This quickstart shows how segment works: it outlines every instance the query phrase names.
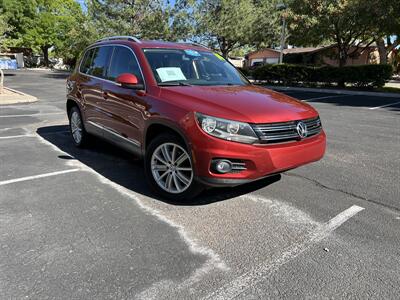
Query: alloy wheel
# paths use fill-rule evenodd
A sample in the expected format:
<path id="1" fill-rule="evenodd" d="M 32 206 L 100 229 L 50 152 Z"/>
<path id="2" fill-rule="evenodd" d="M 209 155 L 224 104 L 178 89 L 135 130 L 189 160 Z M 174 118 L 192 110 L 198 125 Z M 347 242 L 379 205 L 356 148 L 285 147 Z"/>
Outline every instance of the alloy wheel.
<path id="1" fill-rule="evenodd" d="M 189 155 L 184 148 L 174 143 L 164 143 L 157 147 L 153 153 L 151 159 L 151 170 L 154 178 L 159 187 L 170 193 L 178 194 L 184 192 L 191 184 L 193 180 L 193 169 Z"/>
<path id="2" fill-rule="evenodd" d="M 71 115 L 70 121 L 71 131 L 73 138 L 77 145 L 81 143 L 83 134 L 82 131 L 83 130 L 81 116 L 80 118 L 79 112 L 75 111 L 73 111 Z"/>

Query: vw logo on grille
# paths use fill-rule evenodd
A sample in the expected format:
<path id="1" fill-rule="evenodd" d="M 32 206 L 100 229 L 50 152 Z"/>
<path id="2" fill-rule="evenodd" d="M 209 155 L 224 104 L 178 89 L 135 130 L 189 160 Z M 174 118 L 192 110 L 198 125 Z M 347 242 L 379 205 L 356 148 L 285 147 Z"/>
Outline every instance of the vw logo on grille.
<path id="1" fill-rule="evenodd" d="M 307 137 L 308 132 L 307 129 L 307 125 L 303 122 L 301 121 L 297 123 L 296 129 L 298 134 L 300 138 L 304 138 Z"/>

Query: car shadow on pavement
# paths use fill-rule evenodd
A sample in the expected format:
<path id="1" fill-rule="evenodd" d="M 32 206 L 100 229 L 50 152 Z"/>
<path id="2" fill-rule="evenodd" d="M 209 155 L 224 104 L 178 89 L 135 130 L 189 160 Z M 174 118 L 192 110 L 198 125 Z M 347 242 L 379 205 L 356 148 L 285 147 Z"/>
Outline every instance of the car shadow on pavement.
<path id="1" fill-rule="evenodd" d="M 70 74 L 70 72 L 62 71 L 54 71 L 53 73 L 45 74 L 44 74 L 40 76 L 46 78 L 61 79 L 66 79 Z"/>
<path id="2" fill-rule="evenodd" d="M 190 200 L 177 202 L 163 199 L 156 196 L 151 192 L 145 180 L 143 164 L 142 160 L 129 153 L 98 138 L 92 138 L 90 145 L 84 149 L 77 148 L 73 145 L 69 131 L 69 127 L 66 125 L 39 127 L 36 132 L 44 139 L 67 154 L 55 154 L 60 159 L 72 161 L 76 160 L 84 164 L 111 181 L 137 193 L 174 205 L 205 205 L 220 201 L 228 200 L 257 190 L 273 184 L 281 179 L 281 175 L 276 175 L 241 186 L 226 188 L 215 188 L 206 190 L 194 199 Z"/>

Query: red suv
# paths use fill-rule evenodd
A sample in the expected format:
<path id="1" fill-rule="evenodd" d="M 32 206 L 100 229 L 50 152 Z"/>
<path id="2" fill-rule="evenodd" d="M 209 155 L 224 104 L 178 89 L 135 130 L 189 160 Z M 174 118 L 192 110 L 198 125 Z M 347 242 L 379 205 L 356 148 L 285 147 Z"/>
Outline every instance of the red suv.
<path id="1" fill-rule="evenodd" d="M 151 188 L 163 197 L 183 200 L 195 196 L 206 186 L 235 186 L 288 170 L 321 159 L 325 152 L 326 139 L 317 111 L 309 105 L 282 94 L 253 85 L 224 58 L 201 45 L 140 40 L 134 37 L 118 36 L 102 39 L 86 49 L 80 62 L 67 81 L 67 109 L 73 141 L 77 147 L 88 143 L 89 134 L 99 136 L 144 158 L 146 176 Z"/>

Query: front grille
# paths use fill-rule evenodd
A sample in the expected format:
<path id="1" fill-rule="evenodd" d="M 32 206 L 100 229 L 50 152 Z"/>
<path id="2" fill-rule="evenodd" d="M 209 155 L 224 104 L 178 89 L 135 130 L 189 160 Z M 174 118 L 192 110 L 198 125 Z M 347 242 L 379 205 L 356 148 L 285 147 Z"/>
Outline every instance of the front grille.
<path id="1" fill-rule="evenodd" d="M 293 140 L 297 140 L 301 139 L 301 138 L 297 130 L 297 126 L 299 122 L 303 122 L 307 128 L 307 133 L 304 138 L 310 137 L 316 135 L 321 131 L 322 127 L 321 122 L 319 117 L 316 118 L 279 123 L 257 124 L 253 124 L 252 126 L 254 130 L 259 137 L 262 143 L 276 143 L 289 141 Z"/>

